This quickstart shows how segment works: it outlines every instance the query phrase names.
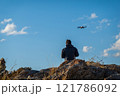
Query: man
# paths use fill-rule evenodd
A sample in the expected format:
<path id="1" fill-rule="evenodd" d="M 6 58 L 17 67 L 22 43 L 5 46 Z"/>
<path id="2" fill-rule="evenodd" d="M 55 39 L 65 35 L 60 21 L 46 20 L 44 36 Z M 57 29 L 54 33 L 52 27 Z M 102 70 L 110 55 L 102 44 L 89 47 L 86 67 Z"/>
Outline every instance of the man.
<path id="1" fill-rule="evenodd" d="M 63 58 L 66 58 L 64 59 L 70 61 L 74 59 L 75 59 L 75 57 L 79 56 L 79 54 L 77 48 L 76 48 L 71 44 L 71 40 L 66 40 L 66 47 L 62 49 L 62 53 L 61 56 Z"/>

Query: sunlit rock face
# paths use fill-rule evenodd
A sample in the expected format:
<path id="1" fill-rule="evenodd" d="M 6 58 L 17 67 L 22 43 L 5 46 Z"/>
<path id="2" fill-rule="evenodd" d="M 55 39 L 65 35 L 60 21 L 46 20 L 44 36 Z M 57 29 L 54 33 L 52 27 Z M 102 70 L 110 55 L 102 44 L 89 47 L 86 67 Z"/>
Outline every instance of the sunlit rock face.
<path id="1" fill-rule="evenodd" d="M 41 71 L 32 70 L 31 68 L 27 67 L 23 68 L 19 68 L 18 70 L 10 72 L 10 73 L 7 71 L 6 79 L 13 80 L 120 80 L 120 66 L 118 65 L 113 64 L 105 65 L 101 64 L 98 62 L 92 62 L 94 61 L 90 62 L 90 61 L 85 62 L 85 60 L 75 59 L 76 60 L 69 61 L 65 61 L 57 67 L 55 67 L 39 70 Z M 5 59 L 4 62 L 2 60 L 0 63 L 2 64 L 4 63 L 5 64 Z M 5 71 L 6 66 L 4 65 L 4 67 L 2 67 Z"/>
<path id="2" fill-rule="evenodd" d="M 3 57 L 2 59 L 1 57 L 0 62 L 0 73 L 3 73 L 1 72 L 5 71 L 6 66 L 5 63 L 6 63 Z"/>

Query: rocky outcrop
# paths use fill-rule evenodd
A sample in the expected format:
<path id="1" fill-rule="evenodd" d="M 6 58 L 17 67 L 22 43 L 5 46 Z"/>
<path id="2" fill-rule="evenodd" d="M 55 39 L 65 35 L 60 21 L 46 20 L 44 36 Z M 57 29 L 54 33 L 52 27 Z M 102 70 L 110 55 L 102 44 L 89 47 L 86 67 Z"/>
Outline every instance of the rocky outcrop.
<path id="1" fill-rule="evenodd" d="M 0 81 L 3 77 L 4 72 L 5 73 L 6 66 L 5 65 L 6 62 L 5 62 L 4 58 L 1 58 L 0 61 Z"/>
<path id="2" fill-rule="evenodd" d="M 0 73 L 3 73 L 4 72 L 6 67 L 5 64 L 6 63 L 3 57 L 2 59 L 1 57 L 0 62 Z"/>
<path id="3" fill-rule="evenodd" d="M 18 70 L 11 72 L 7 74 L 7 78 L 9 78 L 11 80 L 120 80 L 120 66 L 118 65 L 113 64 L 109 65 L 103 65 L 99 63 L 91 62 L 87 61 L 86 63 L 85 60 L 76 59 L 71 61 L 66 61 L 61 64 L 59 65 L 61 66 L 45 69 L 43 69 L 39 71 L 33 70 L 32 69 L 28 67 L 24 68 L 19 68 Z"/>
<path id="4" fill-rule="evenodd" d="M 32 75 L 33 76 L 28 76 L 28 78 L 26 79 L 33 80 L 44 80 L 48 79 L 48 77 L 52 75 L 56 72 L 57 68 L 50 68 L 46 69 L 43 69 L 39 71 L 39 72 Z"/>
<path id="5" fill-rule="evenodd" d="M 116 65 L 117 66 L 113 69 L 111 69 L 111 67 L 108 68 L 106 67 L 107 65 L 104 65 L 104 68 L 103 65 L 98 66 L 98 65 L 97 63 L 97 68 L 95 64 L 93 65 L 87 65 L 87 63 L 83 60 L 75 59 L 77 60 L 70 61 L 72 62 L 67 61 L 63 62 L 57 69 L 54 73 L 54 74 L 48 76 L 47 79 L 58 80 L 104 80 L 104 78 L 106 78 L 112 74 L 117 74 L 119 73 L 118 70 L 120 67 Z M 109 66 L 111 65 L 108 65 Z"/>
<path id="6" fill-rule="evenodd" d="M 30 69 L 32 68 L 27 67 L 25 68 L 21 68 L 16 71 L 12 72 L 9 74 L 8 74 L 11 79 L 14 80 L 25 80 L 29 77 L 27 76 L 31 76 L 36 73 L 40 71 L 32 70 Z"/>

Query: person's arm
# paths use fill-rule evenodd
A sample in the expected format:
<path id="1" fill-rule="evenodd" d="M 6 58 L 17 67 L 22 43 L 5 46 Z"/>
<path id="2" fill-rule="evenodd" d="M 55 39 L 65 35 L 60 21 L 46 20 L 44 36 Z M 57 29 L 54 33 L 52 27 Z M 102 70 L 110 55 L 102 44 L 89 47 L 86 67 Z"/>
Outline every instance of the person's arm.
<path id="1" fill-rule="evenodd" d="M 63 49 L 61 54 L 61 58 L 65 58 L 65 50 Z"/>
<path id="2" fill-rule="evenodd" d="M 79 54 L 77 48 L 75 48 L 75 57 L 79 56 Z"/>

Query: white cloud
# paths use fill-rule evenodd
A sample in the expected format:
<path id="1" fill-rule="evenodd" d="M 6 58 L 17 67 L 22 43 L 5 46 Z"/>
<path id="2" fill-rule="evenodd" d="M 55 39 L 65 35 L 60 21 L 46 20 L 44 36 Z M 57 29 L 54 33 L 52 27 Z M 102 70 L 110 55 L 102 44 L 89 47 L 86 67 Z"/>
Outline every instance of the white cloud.
<path id="1" fill-rule="evenodd" d="M 83 52 L 87 52 L 91 49 L 92 49 L 91 45 L 90 47 L 86 46 L 83 46 Z"/>
<path id="2" fill-rule="evenodd" d="M 99 22 L 100 24 L 105 23 L 106 23 L 110 20 L 103 18 L 105 19 L 103 19 L 100 21 Z"/>
<path id="3" fill-rule="evenodd" d="M 5 20 L 1 21 L 1 24 L 5 24 L 4 23 L 12 21 L 12 19 L 10 18 L 8 19 L 3 19 Z"/>
<path id="4" fill-rule="evenodd" d="M 118 35 L 117 34 L 115 38 L 118 39 L 120 38 L 120 32 Z"/>
<path id="5" fill-rule="evenodd" d="M 108 56 L 110 55 L 106 52 L 104 52 L 103 56 L 107 57 Z M 104 51 L 105 51 L 105 50 L 104 49 Z"/>
<path id="6" fill-rule="evenodd" d="M 96 25 L 96 29 L 100 29 L 101 31 L 102 27 L 101 25 L 97 26 Z"/>
<path id="7" fill-rule="evenodd" d="M 108 52 L 113 50 L 118 51 L 118 53 L 116 53 L 115 57 L 116 55 L 117 57 L 120 50 L 120 32 L 117 36 L 116 34 L 116 38 L 117 40 L 110 48 L 104 49 L 104 53 L 103 56 L 109 56 Z"/>
<path id="8" fill-rule="evenodd" d="M 112 24 L 108 23 L 107 22 L 107 26 L 110 26 Z"/>
<path id="9" fill-rule="evenodd" d="M 98 17 L 95 13 L 91 13 L 90 19 L 93 19 Z"/>
<path id="10" fill-rule="evenodd" d="M 95 27 L 97 28 L 95 29 L 103 30 L 101 29 L 106 28 L 111 25 L 110 20 L 109 20 L 105 18 L 103 19 L 97 22 L 99 22 L 99 25 Z"/>
<path id="11" fill-rule="evenodd" d="M 118 52 L 113 55 L 116 57 L 120 56 L 120 52 Z"/>
<path id="12" fill-rule="evenodd" d="M 116 26 L 118 27 L 119 28 L 120 28 L 120 24 Z"/>
<path id="13" fill-rule="evenodd" d="M 0 42 L 3 42 L 7 39 L 1 39 Z"/>
<path id="14" fill-rule="evenodd" d="M 77 18 L 71 21 L 73 22 L 85 19 L 85 20 L 89 19 L 87 20 L 92 19 L 99 17 L 95 14 L 97 13 L 91 13 L 91 15 L 90 16 L 86 15 L 84 15 L 81 17 Z"/>
<path id="15" fill-rule="evenodd" d="M 14 23 L 10 23 L 12 24 L 7 24 L 5 28 L 5 29 L 2 30 L 1 33 L 7 33 L 11 32 L 15 30 L 16 26 Z"/>
<path id="16" fill-rule="evenodd" d="M 23 31 L 29 27 L 24 27 L 19 31 L 16 30 L 16 25 L 13 23 L 10 24 L 7 24 L 5 28 L 2 30 L 1 29 L 1 33 L 6 33 L 6 35 L 14 35 L 27 34 L 27 32 Z"/>
<path id="17" fill-rule="evenodd" d="M 110 51 L 110 48 L 106 49 L 104 49 L 104 54 L 102 55 L 106 57 L 109 56 L 108 51 Z"/>
<path id="18" fill-rule="evenodd" d="M 120 39 L 118 39 L 113 45 L 111 48 L 111 50 L 120 50 Z"/>

